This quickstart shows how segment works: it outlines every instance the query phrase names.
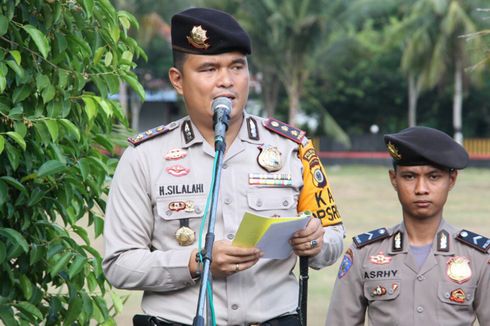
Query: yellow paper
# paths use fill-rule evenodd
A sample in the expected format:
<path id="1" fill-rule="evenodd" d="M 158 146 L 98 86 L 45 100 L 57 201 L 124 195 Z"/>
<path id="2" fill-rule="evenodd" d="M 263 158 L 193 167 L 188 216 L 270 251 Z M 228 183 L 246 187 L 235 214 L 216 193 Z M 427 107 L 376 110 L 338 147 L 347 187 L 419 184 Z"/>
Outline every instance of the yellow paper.
<path id="1" fill-rule="evenodd" d="M 235 238 L 232 243 L 233 246 L 243 247 L 247 248 L 256 246 L 272 224 L 278 223 L 282 223 L 290 221 L 294 221 L 304 219 L 304 217 L 277 218 L 265 217 L 248 212 L 245 212 L 244 216 L 236 234 Z"/>

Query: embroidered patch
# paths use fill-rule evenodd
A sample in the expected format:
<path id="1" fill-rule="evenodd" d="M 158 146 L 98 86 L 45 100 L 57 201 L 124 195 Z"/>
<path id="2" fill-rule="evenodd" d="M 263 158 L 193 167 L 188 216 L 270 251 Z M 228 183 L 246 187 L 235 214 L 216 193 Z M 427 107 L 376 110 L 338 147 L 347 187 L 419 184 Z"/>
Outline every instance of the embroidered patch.
<path id="1" fill-rule="evenodd" d="M 186 168 L 181 165 L 177 164 L 166 168 L 166 172 L 173 176 L 177 176 L 178 177 L 186 175 L 190 172 L 190 168 Z"/>
<path id="2" fill-rule="evenodd" d="M 165 160 L 178 160 L 186 157 L 187 153 L 187 151 L 183 149 L 177 148 L 176 148 L 168 151 L 164 156 Z"/>
<path id="3" fill-rule="evenodd" d="M 339 267 L 338 276 L 339 280 L 340 279 L 345 276 L 353 264 L 353 254 L 351 249 L 349 248 L 346 252 L 341 263 Z"/>
<path id="4" fill-rule="evenodd" d="M 487 253 L 490 248 L 490 239 L 488 238 L 467 230 L 463 230 L 457 235 L 456 239 L 467 245 L 472 247 L 484 253 Z"/>
<path id="5" fill-rule="evenodd" d="M 133 137 L 129 137 L 127 141 L 136 147 L 137 146 L 148 140 L 164 134 L 172 130 L 176 127 L 176 124 L 169 124 L 171 125 L 167 126 L 162 125 L 148 130 L 144 132 L 142 132 Z"/>
<path id="6" fill-rule="evenodd" d="M 378 255 L 370 256 L 370 261 L 371 263 L 381 265 L 390 263 L 392 259 L 392 257 L 385 256 L 382 251 Z"/>

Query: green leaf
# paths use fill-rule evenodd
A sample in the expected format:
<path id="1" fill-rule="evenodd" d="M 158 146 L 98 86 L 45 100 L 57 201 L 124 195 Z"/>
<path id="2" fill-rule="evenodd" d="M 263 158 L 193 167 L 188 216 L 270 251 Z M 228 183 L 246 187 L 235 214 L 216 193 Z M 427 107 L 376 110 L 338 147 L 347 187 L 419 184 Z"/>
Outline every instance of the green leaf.
<path id="1" fill-rule="evenodd" d="M 24 186 L 17 180 L 12 177 L 8 176 L 2 176 L 0 179 L 1 179 L 6 182 L 10 185 L 14 187 L 18 190 L 22 192 L 23 192 L 26 190 Z"/>
<path id="2" fill-rule="evenodd" d="M 44 196 L 45 194 L 40 188 L 36 188 L 31 193 L 29 200 L 27 204 L 28 207 L 32 207 L 38 203 Z"/>
<path id="3" fill-rule="evenodd" d="M 8 18 L 3 15 L 0 15 L 0 36 L 1 36 L 7 33 L 8 29 L 9 22 Z"/>
<path id="4" fill-rule="evenodd" d="M 41 311 L 32 304 L 28 302 L 24 301 L 14 304 L 14 306 L 29 317 L 34 317 L 29 319 L 33 321 L 37 319 L 42 320 L 43 318 Z"/>
<path id="5" fill-rule="evenodd" d="M 11 165 L 14 171 L 17 170 L 18 167 L 20 162 L 20 155 L 21 155 L 18 149 L 14 146 L 7 142 L 6 145 L 6 149 L 8 158 Z"/>
<path id="6" fill-rule="evenodd" d="M 25 151 L 26 147 L 26 144 L 22 136 L 16 132 L 12 131 L 8 131 L 10 132 L 5 133 L 12 139 Z"/>
<path id="7" fill-rule="evenodd" d="M 2 181 L 0 181 L 0 207 L 7 201 L 9 196 L 8 195 L 8 188 L 6 184 Z"/>
<path id="8" fill-rule="evenodd" d="M 90 97 L 85 95 L 81 97 L 85 104 L 85 111 L 90 122 L 97 114 L 97 110 L 95 101 Z"/>
<path id="9" fill-rule="evenodd" d="M 101 217 L 97 216 L 94 216 L 95 235 L 95 239 L 103 233 L 104 225 L 104 221 Z"/>
<path id="10" fill-rule="evenodd" d="M 111 37 L 116 44 L 119 40 L 120 36 L 120 30 L 118 26 L 116 25 L 110 25 L 109 30 L 109 34 L 110 32 Z"/>
<path id="11" fill-rule="evenodd" d="M 74 135 L 77 141 L 80 141 L 80 132 L 77 126 L 70 121 L 66 119 L 61 119 L 58 121 L 62 124 L 69 134 Z"/>
<path id="12" fill-rule="evenodd" d="M 114 307 L 117 314 L 119 314 L 123 309 L 123 304 L 121 299 L 117 293 L 113 292 L 111 292 L 111 296 Z"/>
<path id="13" fill-rule="evenodd" d="M 12 98 L 13 103 L 17 103 L 22 101 L 28 97 L 31 93 L 31 87 L 28 85 L 24 85 L 20 87 L 14 89 L 13 93 Z"/>
<path id="14" fill-rule="evenodd" d="M 7 60 L 6 63 L 15 73 L 16 75 L 22 79 L 25 77 L 25 73 L 22 67 L 21 67 L 13 60 Z"/>
<path id="15" fill-rule="evenodd" d="M 87 263 L 87 258 L 80 255 L 78 255 L 72 263 L 69 268 L 68 273 L 69 278 L 71 279 L 81 271 L 85 265 L 86 261 Z"/>
<path id="16" fill-rule="evenodd" d="M 90 292 L 94 292 L 97 286 L 97 282 L 95 276 L 93 272 L 90 272 L 87 276 L 86 280 L 87 282 L 88 288 Z"/>
<path id="17" fill-rule="evenodd" d="M 105 49 L 105 47 L 99 47 L 95 52 L 93 61 L 96 66 L 100 61 L 104 53 Z"/>
<path id="18" fill-rule="evenodd" d="M 59 129 L 57 121 L 55 120 L 45 119 L 47 120 L 43 120 L 43 121 L 47 128 L 50 134 L 52 141 L 55 142 L 58 138 L 59 133 Z"/>
<path id="19" fill-rule="evenodd" d="M 138 21 L 133 15 L 126 11 L 122 10 L 120 11 L 118 11 L 118 16 L 121 21 L 122 16 L 123 17 L 131 22 L 132 25 L 135 26 L 136 29 L 139 29 L 139 25 Z M 128 28 L 129 30 L 129 27 Z"/>
<path id="20" fill-rule="evenodd" d="M 0 94 L 3 93 L 7 85 L 7 81 L 5 77 L 4 76 L 0 76 Z"/>
<path id="21" fill-rule="evenodd" d="M 58 85 L 57 85 L 60 89 L 64 89 L 66 87 L 68 80 L 68 72 L 65 70 L 60 69 L 58 72 Z"/>
<path id="22" fill-rule="evenodd" d="M 39 169 L 37 175 L 38 173 L 38 177 L 42 177 L 52 175 L 60 172 L 64 170 L 65 169 L 65 165 L 61 162 L 57 160 L 52 160 L 45 162 Z"/>
<path id="23" fill-rule="evenodd" d="M 142 86 L 137 80 L 137 79 L 129 75 L 124 75 L 123 78 L 137 94 L 138 94 L 142 101 L 144 101 L 145 97 L 145 92 Z"/>
<path id="24" fill-rule="evenodd" d="M 81 175 L 83 180 L 85 181 L 87 178 L 89 174 L 90 168 L 90 162 L 87 158 L 83 158 L 79 160 L 78 164 Z"/>
<path id="25" fill-rule="evenodd" d="M 112 52 L 108 51 L 105 56 L 104 63 L 106 67 L 111 65 L 113 57 L 113 56 Z"/>
<path id="26" fill-rule="evenodd" d="M 23 236 L 17 231 L 13 229 L 9 228 L 0 228 L 0 235 L 2 235 L 6 238 L 9 239 L 12 244 L 15 244 L 20 246 L 25 253 L 27 253 L 29 249 L 29 246 L 27 242 Z"/>
<path id="27" fill-rule="evenodd" d="M 20 286 L 26 300 L 28 300 L 31 298 L 32 294 L 32 284 L 29 279 L 25 274 L 21 274 L 19 277 L 19 280 Z"/>
<path id="28" fill-rule="evenodd" d="M 90 245 L 90 239 L 87 232 L 84 228 L 77 225 L 73 225 L 73 229 L 76 234 L 82 238 L 86 245 Z"/>
<path id="29" fill-rule="evenodd" d="M 40 91 L 51 85 L 49 78 L 46 75 L 42 74 L 38 74 L 36 78 L 36 86 L 38 91 Z"/>
<path id="30" fill-rule="evenodd" d="M 0 242 L 0 265 L 2 265 L 7 256 L 6 252 L 6 248 L 5 244 L 1 241 Z"/>
<path id="31" fill-rule="evenodd" d="M 71 258 L 72 257 L 72 253 L 70 252 L 66 252 L 61 258 L 57 259 L 53 267 L 51 268 L 48 267 L 49 272 L 52 278 L 53 277 L 59 272 L 63 269 L 65 269 L 67 264 Z"/>
<path id="32" fill-rule="evenodd" d="M 112 110 L 109 104 L 106 100 L 102 98 L 97 96 L 98 97 L 94 97 L 94 98 L 98 103 L 103 110 L 105 114 L 109 117 L 112 117 Z"/>
<path id="33" fill-rule="evenodd" d="M 5 143 L 5 139 L 1 134 L 0 136 L 0 155 L 3 152 Z"/>
<path id="34" fill-rule="evenodd" d="M 90 18 L 92 16 L 94 7 L 94 1 L 92 0 L 83 0 L 83 6 L 87 15 L 87 18 Z"/>
<path id="35" fill-rule="evenodd" d="M 42 93 L 43 103 L 46 103 L 50 101 L 54 98 L 56 92 L 54 86 L 50 84 L 44 89 Z"/>
<path id="36" fill-rule="evenodd" d="M 12 56 L 17 64 L 20 66 L 21 64 L 21 55 L 19 51 L 17 50 L 11 50 L 13 51 L 9 51 L 9 52 Z"/>
<path id="37" fill-rule="evenodd" d="M 79 316 L 83 308 L 82 302 L 82 298 L 77 295 L 77 297 L 69 303 L 69 306 L 63 322 L 64 325 L 72 325 Z"/>
<path id="38" fill-rule="evenodd" d="M 48 40 L 44 34 L 32 25 L 24 25 L 22 28 L 28 33 L 45 59 L 47 58 L 50 51 L 50 45 Z"/>

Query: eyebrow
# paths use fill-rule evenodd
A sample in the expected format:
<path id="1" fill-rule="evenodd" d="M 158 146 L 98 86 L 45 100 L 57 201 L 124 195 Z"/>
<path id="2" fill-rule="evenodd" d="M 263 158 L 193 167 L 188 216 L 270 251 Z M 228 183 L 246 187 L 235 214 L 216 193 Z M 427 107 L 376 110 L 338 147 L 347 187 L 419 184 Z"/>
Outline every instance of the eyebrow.
<path id="1" fill-rule="evenodd" d="M 215 67 L 220 66 L 220 64 L 215 62 L 204 62 L 198 66 L 197 69 L 201 69 L 211 67 Z M 233 59 L 229 65 L 240 64 L 246 65 L 246 60 L 243 58 L 235 58 L 237 59 Z"/>

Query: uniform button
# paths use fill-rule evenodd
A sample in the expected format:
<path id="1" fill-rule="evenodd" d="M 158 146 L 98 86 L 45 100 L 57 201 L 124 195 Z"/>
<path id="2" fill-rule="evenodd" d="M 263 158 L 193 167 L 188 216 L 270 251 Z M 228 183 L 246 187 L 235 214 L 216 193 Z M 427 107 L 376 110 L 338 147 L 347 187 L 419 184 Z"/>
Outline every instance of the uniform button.
<path id="1" fill-rule="evenodd" d="M 393 289 L 389 289 L 388 291 L 388 295 L 389 293 L 390 295 L 394 293 Z"/>
<path id="2" fill-rule="evenodd" d="M 225 198 L 224 203 L 227 205 L 231 204 L 232 200 L 232 199 L 228 197 L 229 198 Z"/>
<path id="3" fill-rule="evenodd" d="M 290 203 L 286 200 L 284 201 L 283 202 L 283 206 L 287 207 L 289 204 Z"/>
<path id="4" fill-rule="evenodd" d="M 425 280 L 425 277 L 422 275 L 418 275 L 417 278 L 417 280 L 421 281 Z"/>
<path id="5" fill-rule="evenodd" d="M 200 214 L 202 211 L 203 210 L 199 207 L 195 207 L 194 210 L 195 213 Z"/>
<path id="6" fill-rule="evenodd" d="M 445 298 L 449 299 L 450 297 L 450 293 L 448 292 L 447 291 L 444 295 Z"/>
<path id="7" fill-rule="evenodd" d="M 240 307 L 236 304 L 234 304 L 231 306 L 232 310 L 236 310 Z"/>
<path id="8" fill-rule="evenodd" d="M 172 215 L 172 211 L 168 210 L 167 209 L 166 214 L 167 216 L 171 216 Z"/>
<path id="9" fill-rule="evenodd" d="M 222 166 L 223 169 L 227 169 L 228 168 L 228 164 L 224 163 Z"/>
<path id="10" fill-rule="evenodd" d="M 256 203 L 257 206 L 260 207 L 263 205 L 263 204 L 262 200 L 257 200 Z"/>
<path id="11" fill-rule="evenodd" d="M 422 306 L 418 306 L 416 310 L 417 310 L 418 313 L 421 313 L 425 310 L 424 309 Z"/>
<path id="12" fill-rule="evenodd" d="M 229 234 L 228 233 L 226 237 L 228 238 L 226 239 L 233 240 L 234 238 L 234 234 L 230 233 Z"/>
<path id="13" fill-rule="evenodd" d="M 467 294 L 466 296 L 468 300 L 470 300 L 472 296 L 471 294 Z"/>

